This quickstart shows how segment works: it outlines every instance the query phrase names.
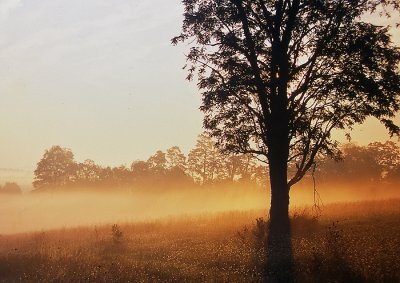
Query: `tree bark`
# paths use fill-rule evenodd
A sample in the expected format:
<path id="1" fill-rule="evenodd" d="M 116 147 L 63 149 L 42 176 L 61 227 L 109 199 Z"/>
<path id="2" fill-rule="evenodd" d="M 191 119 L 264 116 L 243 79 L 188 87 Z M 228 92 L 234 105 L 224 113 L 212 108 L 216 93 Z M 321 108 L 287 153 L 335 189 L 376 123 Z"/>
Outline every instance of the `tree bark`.
<path id="1" fill-rule="evenodd" d="M 289 189 L 286 178 L 287 174 L 286 164 L 278 166 L 280 164 L 272 165 L 271 163 L 270 168 L 271 192 L 271 202 L 270 211 L 269 230 L 267 246 L 267 257 L 266 274 L 268 282 L 293 282 L 293 261 L 289 212 Z"/>

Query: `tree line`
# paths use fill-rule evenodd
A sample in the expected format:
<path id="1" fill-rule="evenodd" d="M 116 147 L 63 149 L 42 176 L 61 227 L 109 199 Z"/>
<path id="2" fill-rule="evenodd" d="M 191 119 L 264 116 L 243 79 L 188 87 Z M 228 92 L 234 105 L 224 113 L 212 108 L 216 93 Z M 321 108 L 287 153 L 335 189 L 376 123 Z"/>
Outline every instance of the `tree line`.
<path id="1" fill-rule="evenodd" d="M 268 182 L 268 173 L 267 166 L 250 154 L 226 154 L 217 148 L 212 138 L 203 133 L 199 135 L 195 145 L 186 156 L 177 145 L 164 151 L 158 150 L 146 160 L 134 160 L 130 166 L 104 167 L 97 164 L 92 160 L 88 159 L 82 162 L 75 161 L 73 152 L 69 149 L 56 145 L 45 151 L 42 159 L 38 162 L 33 183 L 35 190 L 39 191 L 51 189 L 75 188 L 134 189 L 190 187 L 210 187 L 223 186 L 253 188 L 260 187 Z M 376 142 L 363 146 L 350 143 L 341 146 L 341 153 L 337 159 L 322 157 L 317 160 L 315 169 L 301 182 L 306 185 L 312 183 L 312 176 L 321 184 L 328 184 L 377 183 L 394 184 L 400 181 L 400 150 L 399 145 L 392 141 Z M 293 164 L 288 170 L 296 170 Z"/>
<path id="2" fill-rule="evenodd" d="M 119 188 L 130 189 L 172 187 L 183 186 L 190 187 L 228 185 L 255 187 L 265 181 L 266 175 L 265 167 L 257 162 L 251 154 L 229 155 L 225 154 L 218 150 L 211 138 L 205 134 L 200 134 L 194 147 L 186 156 L 177 145 L 164 151 L 158 150 L 146 160 L 136 160 L 128 167 L 124 165 L 113 167 L 104 167 L 97 164 L 92 160 L 88 159 L 83 162 L 75 161 L 73 152 L 69 149 L 56 145 L 45 151 L 43 157 L 37 164 L 34 176 L 33 187 L 38 191 L 50 189 L 58 189 L 70 187 L 85 188 Z"/>
<path id="3" fill-rule="evenodd" d="M 327 157 L 320 159 L 315 171 L 315 175 L 321 183 L 327 182 L 339 184 L 344 183 L 350 184 L 355 183 L 372 183 L 384 185 L 396 185 L 400 180 L 400 149 L 398 144 L 392 141 L 387 141 L 383 143 L 379 142 L 370 143 L 366 146 L 361 146 L 351 143 L 343 145 L 341 149 L 341 154 L 338 161 Z"/>

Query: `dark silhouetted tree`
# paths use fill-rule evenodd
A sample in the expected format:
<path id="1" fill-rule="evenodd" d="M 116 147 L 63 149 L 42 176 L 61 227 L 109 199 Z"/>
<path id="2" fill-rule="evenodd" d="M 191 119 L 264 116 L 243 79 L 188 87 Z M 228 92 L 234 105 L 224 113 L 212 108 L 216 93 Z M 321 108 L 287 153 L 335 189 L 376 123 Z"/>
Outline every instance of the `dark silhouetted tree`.
<path id="1" fill-rule="evenodd" d="M 201 110 L 205 113 L 204 126 L 218 142 L 219 146 L 225 150 L 237 153 L 252 153 L 264 158 L 269 166 L 271 197 L 268 247 L 269 281 L 293 281 L 291 269 L 291 250 L 289 212 L 289 192 L 291 187 L 301 180 L 314 163 L 315 158 L 319 155 L 335 155 L 338 145 L 331 133 L 333 129 L 351 129 L 353 125 L 361 123 L 369 116 L 379 119 L 388 129 L 391 134 L 399 134 L 399 128 L 391 121 L 399 106 L 400 80 L 399 69 L 400 53 L 391 41 L 387 28 L 366 22 L 364 17 L 378 9 L 393 8 L 398 11 L 400 7 L 398 0 L 259 0 L 184 0 L 184 20 L 181 34 L 173 39 L 173 43 L 186 40 L 191 46 L 187 57 L 190 80 L 196 73 L 203 100 Z M 295 171 L 288 176 L 288 164 L 294 164 Z M 388 17 L 388 10 L 384 10 L 381 16 Z"/>
<path id="2" fill-rule="evenodd" d="M 54 146 L 49 149 L 45 151 L 42 159 L 38 162 L 36 170 L 34 172 L 34 180 L 33 185 L 35 189 L 52 188 L 60 188 L 70 184 L 75 181 L 76 175 L 77 165 L 74 160 L 74 156 L 71 150 L 66 148 L 63 148 L 59 146 Z"/>

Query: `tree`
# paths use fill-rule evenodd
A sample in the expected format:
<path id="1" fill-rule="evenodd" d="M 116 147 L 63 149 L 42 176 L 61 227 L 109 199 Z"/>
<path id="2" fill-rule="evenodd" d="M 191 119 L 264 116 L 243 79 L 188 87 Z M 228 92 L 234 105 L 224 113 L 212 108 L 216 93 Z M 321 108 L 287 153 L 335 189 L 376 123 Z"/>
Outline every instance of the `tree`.
<path id="1" fill-rule="evenodd" d="M 139 160 L 135 161 L 131 164 L 131 169 L 133 176 L 135 182 L 137 183 L 141 182 L 146 179 L 150 178 L 151 176 L 150 166 L 148 162 Z"/>
<path id="2" fill-rule="evenodd" d="M 385 143 L 375 142 L 369 144 L 367 148 L 375 158 L 376 162 L 380 167 L 380 173 L 382 178 L 386 179 L 390 173 L 394 168 L 400 164 L 400 147 L 395 142 L 391 141 L 386 141 Z"/>
<path id="3" fill-rule="evenodd" d="M 22 191 L 20 187 L 17 183 L 13 182 L 6 182 L 4 186 L 2 188 L 0 185 L 0 193 L 8 194 L 12 194 L 14 195 L 18 194 L 22 194 Z"/>
<path id="4" fill-rule="evenodd" d="M 334 156 L 337 152 L 338 143 L 331 134 L 333 129 L 349 129 L 371 116 L 380 120 L 388 129 L 391 134 L 399 134 L 399 128 L 391 121 L 399 106 L 400 79 L 399 70 L 400 53 L 391 41 L 388 29 L 365 21 L 363 16 L 381 9 L 383 18 L 389 16 L 388 7 L 400 11 L 398 0 L 239 0 L 184 0 L 184 20 L 181 34 L 171 41 L 176 44 L 180 41 L 190 42 L 191 48 L 187 56 L 188 80 L 197 74 L 199 87 L 202 95 L 201 110 L 205 113 L 204 126 L 224 150 L 239 153 L 249 153 L 257 155 L 268 163 L 271 194 L 269 233 L 269 265 L 269 276 L 271 281 L 292 281 L 289 264 L 291 260 L 290 225 L 288 212 L 290 188 L 302 179 L 319 155 Z M 288 176 L 288 167 L 291 163 L 296 170 Z M 278 271 L 281 266 L 285 272 Z"/>
<path id="5" fill-rule="evenodd" d="M 352 143 L 344 145 L 341 149 L 341 154 L 339 163 L 335 160 L 326 158 L 318 162 L 316 173 L 319 179 L 332 183 L 351 184 L 363 182 L 366 183 L 380 181 L 382 174 L 382 169 L 378 162 L 377 158 L 371 150 L 369 150 L 369 147 L 359 146 Z"/>
<path id="6" fill-rule="evenodd" d="M 183 154 L 178 146 L 174 146 L 166 150 L 167 151 L 166 155 L 167 165 L 166 184 L 172 186 L 183 188 L 184 187 L 189 187 L 193 185 L 193 180 L 186 173 L 187 171 L 186 156 Z"/>
<path id="7" fill-rule="evenodd" d="M 228 180 L 231 182 L 238 181 L 249 184 L 250 181 L 255 181 L 256 177 L 255 175 L 256 171 L 257 165 L 254 158 L 251 154 L 224 154 L 223 158 L 224 167 L 227 181 Z"/>
<path id="8" fill-rule="evenodd" d="M 326 157 L 324 159 L 318 160 L 318 164 L 316 172 L 318 179 L 331 183 L 351 184 L 358 183 L 369 183 L 382 184 L 382 182 L 390 183 L 390 177 L 393 171 L 400 162 L 400 149 L 398 145 L 391 141 L 386 141 L 385 143 L 377 142 L 370 143 L 366 146 L 360 146 L 352 143 L 346 144 L 341 147 L 341 152 L 342 152 L 339 163 Z"/>
<path id="9" fill-rule="evenodd" d="M 111 180 L 112 184 L 118 188 L 123 188 L 129 186 L 129 184 L 131 180 L 131 172 L 125 165 L 121 165 L 117 167 L 113 167 L 111 170 Z"/>
<path id="10" fill-rule="evenodd" d="M 166 155 L 163 151 L 159 150 L 155 152 L 156 153 L 148 158 L 147 162 L 149 165 L 151 170 L 153 170 L 155 174 L 159 175 L 163 175 L 167 166 L 167 162 Z"/>
<path id="11" fill-rule="evenodd" d="M 93 160 L 87 159 L 82 163 L 77 164 L 77 174 L 76 172 L 77 178 L 77 182 L 82 185 L 92 185 L 98 183 L 100 178 L 100 170 L 101 170 L 100 166 L 96 164 Z"/>
<path id="12" fill-rule="evenodd" d="M 178 168 L 184 172 L 186 169 L 186 158 L 184 154 L 183 154 L 178 146 L 173 146 L 167 150 L 166 156 L 167 164 L 168 169 L 171 169 L 175 167 Z"/>
<path id="13" fill-rule="evenodd" d="M 60 188 L 72 183 L 76 177 L 76 173 L 77 165 L 74 160 L 74 156 L 71 150 L 66 148 L 63 148 L 57 145 L 58 146 L 53 146 L 49 149 L 45 151 L 42 159 L 37 163 L 37 167 L 33 174 L 35 175 L 33 184 L 34 188 L 38 189 L 49 188 Z"/>
<path id="14" fill-rule="evenodd" d="M 196 144 L 194 148 L 189 152 L 188 159 L 188 169 L 193 179 L 202 184 L 212 183 L 221 173 L 223 165 L 221 161 L 221 155 L 219 151 L 215 146 L 214 142 L 207 134 L 203 133 L 198 136 Z"/>

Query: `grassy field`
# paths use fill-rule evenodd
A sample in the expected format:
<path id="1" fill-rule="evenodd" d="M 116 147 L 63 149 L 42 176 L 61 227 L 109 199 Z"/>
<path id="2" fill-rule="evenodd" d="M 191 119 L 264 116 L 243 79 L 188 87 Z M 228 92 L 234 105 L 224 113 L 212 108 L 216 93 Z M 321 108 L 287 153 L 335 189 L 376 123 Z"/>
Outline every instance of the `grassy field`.
<path id="1" fill-rule="evenodd" d="M 0 236 L 0 282 L 214 282 L 262 282 L 262 276 L 264 253 L 261 242 L 263 236 L 256 224 L 256 219 L 266 214 L 262 211 L 223 212 L 200 216 L 178 217 L 149 222 L 131 223 L 121 223 L 98 226 L 93 226 Z M 307 210 L 295 208 L 293 212 L 293 244 L 296 278 L 298 282 L 400 282 L 400 200 L 333 204 L 325 206 L 319 219 L 312 218 Z M 265 224 L 264 220 L 258 220 L 259 227 Z"/>

